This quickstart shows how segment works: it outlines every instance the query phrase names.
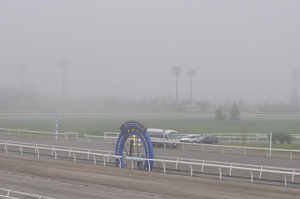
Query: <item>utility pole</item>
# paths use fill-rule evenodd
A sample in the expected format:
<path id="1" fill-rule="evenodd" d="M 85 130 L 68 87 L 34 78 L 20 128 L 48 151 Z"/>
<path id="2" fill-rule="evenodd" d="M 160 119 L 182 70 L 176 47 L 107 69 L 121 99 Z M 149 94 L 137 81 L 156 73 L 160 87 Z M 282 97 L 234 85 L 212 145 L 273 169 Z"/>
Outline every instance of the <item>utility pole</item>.
<path id="1" fill-rule="evenodd" d="M 299 110 L 299 81 L 300 77 L 299 72 L 298 70 L 294 70 L 292 71 L 291 82 L 291 94 L 289 106 L 290 106 L 290 111 L 293 112 L 298 112 Z"/>
<path id="2" fill-rule="evenodd" d="M 191 105 L 193 100 L 192 99 L 192 80 L 193 76 L 197 75 L 196 74 L 196 70 L 189 70 L 188 69 L 187 74 L 190 78 L 190 101 Z"/>
<path id="3" fill-rule="evenodd" d="M 27 69 L 28 68 L 24 65 L 20 65 L 22 66 L 19 66 L 19 68 L 21 75 L 21 82 L 20 80 L 21 84 L 21 113 L 25 112 L 24 111 L 24 74 Z"/>
<path id="4" fill-rule="evenodd" d="M 59 65 L 59 66 L 62 70 L 63 79 L 62 82 L 62 110 L 64 116 L 65 110 L 65 73 L 66 69 L 68 66 L 66 61 L 60 61 L 58 65 Z"/>
<path id="5" fill-rule="evenodd" d="M 178 115 L 178 76 L 181 72 L 182 71 L 181 67 L 177 66 L 173 66 L 172 69 L 173 72 L 176 76 L 176 115 Z"/>

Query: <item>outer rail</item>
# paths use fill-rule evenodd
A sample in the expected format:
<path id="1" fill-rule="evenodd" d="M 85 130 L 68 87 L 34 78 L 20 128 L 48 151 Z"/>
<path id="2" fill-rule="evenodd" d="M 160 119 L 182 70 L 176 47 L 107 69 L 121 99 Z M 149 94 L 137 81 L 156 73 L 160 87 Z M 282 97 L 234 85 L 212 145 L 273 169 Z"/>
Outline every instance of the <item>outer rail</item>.
<path id="1" fill-rule="evenodd" d="M 164 174 L 166 174 L 166 167 L 165 163 L 173 163 L 177 165 L 180 164 L 188 165 L 190 168 L 190 175 L 192 176 L 194 175 L 193 168 L 195 166 L 201 166 L 202 168 L 202 173 L 204 167 L 211 167 L 218 168 L 219 172 L 219 178 L 221 181 L 222 177 L 222 169 L 229 169 L 231 172 L 234 168 L 236 170 L 240 170 L 249 171 L 250 175 L 251 183 L 253 183 L 253 172 L 255 171 L 260 173 L 260 178 L 258 179 L 261 179 L 261 174 L 263 173 L 282 174 L 284 178 L 284 186 L 287 187 L 287 180 L 286 175 L 291 175 L 292 177 L 292 182 L 294 182 L 295 175 L 296 176 L 300 176 L 300 172 L 296 172 L 296 169 L 292 171 L 288 171 L 276 170 L 276 168 L 275 167 L 271 168 L 271 167 L 267 169 L 263 167 L 259 168 L 248 167 L 242 166 L 236 166 L 233 164 L 229 165 L 219 164 L 206 163 L 205 161 L 201 162 L 182 161 L 178 160 L 157 159 L 138 158 L 134 157 L 125 157 L 131 161 L 132 169 L 133 170 L 134 161 L 147 161 L 149 165 L 150 160 L 151 161 L 158 162 L 162 162 L 163 164 Z M 149 167 L 149 172 L 151 171 Z"/>

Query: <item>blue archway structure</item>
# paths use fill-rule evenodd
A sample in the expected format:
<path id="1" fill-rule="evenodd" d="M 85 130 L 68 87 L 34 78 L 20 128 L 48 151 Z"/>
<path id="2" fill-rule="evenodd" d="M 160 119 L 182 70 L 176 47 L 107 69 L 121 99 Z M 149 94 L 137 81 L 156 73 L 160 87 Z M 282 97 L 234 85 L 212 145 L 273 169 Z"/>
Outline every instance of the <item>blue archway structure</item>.
<path id="1" fill-rule="evenodd" d="M 121 131 L 119 135 L 116 143 L 115 154 L 123 157 L 120 159 L 122 168 L 124 167 L 124 163 L 123 152 L 124 146 L 126 141 L 129 137 L 134 135 L 140 139 L 144 147 L 145 154 L 145 158 L 152 159 L 154 158 L 154 154 L 151 140 L 147 133 L 146 134 L 147 128 L 139 122 L 132 120 L 124 123 L 120 128 Z M 145 161 L 144 165 L 144 169 L 149 169 L 149 165 L 151 170 L 152 170 L 153 165 L 153 161 Z M 119 161 L 120 160 L 116 159 L 116 165 L 119 166 Z M 150 165 L 147 164 L 151 163 L 150 164 Z"/>

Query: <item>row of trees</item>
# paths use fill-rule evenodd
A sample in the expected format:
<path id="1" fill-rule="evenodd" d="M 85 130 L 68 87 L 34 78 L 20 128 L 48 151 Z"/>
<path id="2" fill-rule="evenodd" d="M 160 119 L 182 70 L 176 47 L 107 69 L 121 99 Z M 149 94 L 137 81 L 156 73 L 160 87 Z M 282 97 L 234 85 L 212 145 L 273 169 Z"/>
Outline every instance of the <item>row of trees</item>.
<path id="1" fill-rule="evenodd" d="M 272 142 L 274 145 L 277 141 L 278 142 L 281 144 L 285 143 L 290 144 L 291 144 L 292 140 L 293 142 L 293 138 L 290 134 L 283 132 L 273 132 L 272 135 Z M 268 139 L 270 139 L 270 135 L 268 135 Z"/>
<path id="2" fill-rule="evenodd" d="M 154 97 L 150 99 L 126 99 L 113 95 L 108 95 L 110 96 L 89 98 L 85 97 L 70 98 L 66 98 L 65 104 L 66 111 L 173 111 L 177 108 L 175 102 L 169 97 Z M 59 111 L 62 107 L 62 96 L 60 95 L 48 97 L 42 95 L 35 90 L 33 86 L 28 86 L 23 89 L 13 88 L 15 87 L 8 88 L 0 85 L 0 111 L 22 111 L 20 110 L 29 111 Z M 240 111 L 246 112 L 250 112 L 254 111 L 267 113 L 268 112 L 288 112 L 289 110 L 287 103 L 280 103 L 272 104 L 268 103 L 252 105 L 246 104 L 241 98 L 237 103 L 233 103 L 232 107 L 230 108 L 231 101 L 227 101 L 216 109 L 216 120 L 222 120 L 227 119 L 238 120 L 240 115 Z M 193 112 L 197 113 L 202 112 L 210 112 L 215 109 L 215 105 L 210 103 L 209 101 L 193 101 L 189 100 L 181 100 L 178 105 L 178 110 L 181 112 Z M 193 109 L 186 107 L 192 107 L 190 105 L 194 105 Z M 227 113 L 223 115 L 223 111 Z"/>
<path id="3" fill-rule="evenodd" d="M 229 115 L 229 119 L 232 120 L 239 120 L 240 118 L 240 112 L 239 108 L 236 103 L 233 103 L 232 107 L 230 108 Z M 215 120 L 223 120 L 227 119 L 227 116 L 223 113 L 222 108 L 220 105 L 216 110 L 215 113 Z"/>

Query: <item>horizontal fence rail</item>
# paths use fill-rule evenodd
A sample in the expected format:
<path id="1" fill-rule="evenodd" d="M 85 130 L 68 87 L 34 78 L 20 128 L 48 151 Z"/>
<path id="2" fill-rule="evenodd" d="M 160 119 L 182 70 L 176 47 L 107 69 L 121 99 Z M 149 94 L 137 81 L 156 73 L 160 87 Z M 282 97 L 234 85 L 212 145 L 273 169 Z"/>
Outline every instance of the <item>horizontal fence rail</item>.
<path id="1" fill-rule="evenodd" d="M 248 164 L 234 163 L 217 161 L 203 160 L 198 159 L 194 159 L 178 157 L 160 156 L 156 156 L 156 158 L 160 159 L 173 160 L 178 161 L 178 164 L 177 162 L 175 168 L 177 171 L 179 162 L 180 161 L 186 161 L 199 162 L 203 163 L 220 165 L 235 166 L 250 168 L 265 169 L 270 169 L 280 171 L 296 172 L 300 172 L 300 169 L 296 168 L 277 167 L 269 166 L 258 165 Z M 232 169 L 230 169 L 229 175 L 230 177 L 232 173 Z M 260 180 L 263 172 L 263 169 L 260 173 Z M 201 170 L 202 174 L 203 173 L 204 167 L 204 165 Z M 292 182 L 294 182 L 294 174 L 292 177 Z"/>
<path id="2" fill-rule="evenodd" d="M 16 147 L 23 157 L 24 149 L 31 149 L 32 152 L 36 154 L 39 159 L 40 155 L 40 151 L 48 151 L 51 156 L 54 156 L 54 159 L 57 160 L 58 154 L 58 152 L 63 152 L 67 154 L 70 159 L 72 155 L 73 157 L 73 161 L 76 162 L 77 154 L 86 155 L 86 159 L 89 160 L 91 156 L 93 158 L 95 166 L 97 163 L 97 157 L 102 157 L 103 162 L 103 166 L 105 166 L 107 161 L 108 163 L 110 158 L 114 158 L 119 160 L 119 163 L 122 156 L 112 154 L 112 153 L 108 151 L 109 152 L 105 153 L 94 152 L 95 150 L 88 149 L 72 148 L 74 147 L 67 148 L 63 147 L 51 146 L 44 145 L 42 146 L 38 144 L 25 143 L 21 143 L 5 141 L 0 141 L 0 145 L 2 145 L 4 149 L 6 154 L 8 153 L 9 149 L 9 147 Z"/>
<path id="3" fill-rule="evenodd" d="M 77 139 L 78 139 L 79 132 L 68 132 L 60 133 L 50 132 L 40 131 L 26 130 L 16 129 L 0 128 L 1 133 L 2 132 L 6 132 L 9 136 L 9 134 L 18 134 L 20 136 L 24 134 L 26 134 L 30 136 L 31 138 L 34 135 L 40 135 L 43 139 L 46 136 L 51 136 L 55 137 L 57 136 L 61 136 L 66 140 L 68 140 L 70 136 L 74 136 L 76 140 Z"/>
<path id="4" fill-rule="evenodd" d="M 107 144 L 115 144 L 118 137 L 110 136 L 104 136 L 90 135 L 84 134 L 84 135 L 87 139 L 87 140 L 89 143 L 91 139 L 102 139 L 106 140 Z"/>
<path id="5" fill-rule="evenodd" d="M 179 112 L 178 114 L 174 112 L 68 112 L 60 115 L 60 119 L 67 120 L 80 119 L 78 120 L 91 119 L 189 119 L 210 120 L 214 120 L 216 114 L 211 112 L 207 113 L 195 113 Z M 58 113 L 50 112 L 27 112 L 23 113 L 17 112 L 2 112 L 0 115 L 0 120 L 8 121 L 17 120 L 55 120 L 55 116 Z M 300 114 L 291 114 L 269 113 L 240 113 L 240 120 L 300 120 Z M 227 116 L 230 114 L 226 113 L 224 114 Z"/>
<path id="6" fill-rule="evenodd" d="M 284 149 L 270 148 L 239 146 L 218 145 L 214 144 L 214 145 L 210 144 L 194 143 L 181 142 L 177 140 L 176 141 L 172 141 L 160 139 L 154 139 L 156 140 L 151 140 L 156 143 L 161 143 L 161 144 L 165 150 L 169 147 L 167 146 L 174 146 L 171 144 L 176 144 L 176 148 L 180 148 L 183 150 L 197 150 L 203 152 L 207 152 L 220 153 L 224 154 L 228 153 L 232 154 L 232 153 L 245 156 L 249 155 L 249 152 L 255 153 L 259 156 L 270 157 L 268 158 L 272 157 L 272 153 L 275 152 L 282 153 L 281 155 L 287 158 L 291 159 L 295 159 L 295 154 L 300 156 L 300 150 L 292 150 Z M 118 137 L 116 135 L 119 134 L 114 132 L 110 134 L 104 134 L 104 136 L 90 135 L 84 134 L 84 135 L 87 139 L 89 143 L 91 139 L 102 139 L 106 140 L 107 144 L 115 144 Z M 261 136 L 265 139 L 266 134 Z M 229 136 L 233 134 L 228 134 L 224 136 Z M 254 134 L 249 134 L 250 138 Z M 116 136 L 106 136 L 108 135 L 114 135 Z M 239 136 L 234 137 L 237 139 L 238 137 Z M 220 135 L 218 134 L 213 134 L 216 135 Z M 250 155 L 254 155 L 256 154 L 252 154 Z M 273 156 L 274 158 L 274 153 Z"/>
<path id="7" fill-rule="evenodd" d="M 288 154 L 289 159 L 293 159 L 293 155 L 298 154 L 300 154 L 300 150 L 293 150 L 283 149 L 271 148 L 251 147 L 235 146 L 221 145 L 217 145 L 197 143 L 190 143 L 176 142 L 178 146 L 182 146 L 182 150 L 188 150 L 188 146 L 189 147 L 193 146 L 193 148 L 198 147 L 201 152 L 214 152 L 221 153 L 225 154 L 227 151 L 231 150 L 230 153 L 232 153 L 232 150 L 237 150 L 240 152 L 237 154 L 242 154 L 243 156 L 247 156 L 249 151 L 254 152 L 261 152 L 258 154 L 265 154 L 265 157 L 272 157 L 272 153 L 275 152 L 283 153 L 284 154 Z M 164 141 L 165 144 L 168 141 Z M 174 142 L 169 142 L 172 143 Z"/>
<path id="8" fill-rule="evenodd" d="M 262 166 L 248 165 L 237 164 L 231 163 L 230 165 L 222 164 L 218 164 L 215 162 L 208 162 L 204 161 L 200 162 L 188 161 L 188 159 L 185 161 L 177 159 L 178 160 L 160 159 L 153 159 L 143 158 L 131 157 L 127 157 L 125 158 L 131 161 L 131 167 L 132 171 L 133 169 L 134 162 L 139 161 L 145 161 L 149 163 L 150 165 L 150 161 L 163 163 L 163 171 L 165 175 L 166 173 L 166 163 L 172 163 L 177 166 L 176 167 L 176 171 L 178 167 L 178 164 L 181 164 L 186 165 L 190 167 L 190 176 L 194 176 L 194 170 L 193 170 L 195 166 L 199 166 L 203 169 L 201 169 L 202 174 L 204 170 L 204 167 L 210 167 L 217 168 L 219 171 L 219 178 L 221 181 L 222 177 L 222 169 L 226 169 L 230 170 L 230 176 L 233 169 L 234 170 L 238 170 L 249 171 L 251 182 L 252 183 L 253 183 L 254 177 L 253 172 L 257 172 L 261 175 L 259 179 L 261 179 L 262 173 L 281 174 L 283 175 L 284 181 L 284 186 L 287 187 L 287 175 L 290 175 L 292 179 L 293 184 L 294 182 L 295 176 L 300 176 L 300 172 L 298 172 L 299 169 L 292 169 L 291 171 L 287 171 L 291 169 L 287 168 L 267 167 Z M 149 172 L 151 171 L 149 166 Z"/>
<path id="9" fill-rule="evenodd" d="M 155 159 L 151 159 L 135 157 L 128 157 L 127 155 L 126 159 L 131 162 L 131 169 L 134 169 L 134 163 L 147 161 L 149 165 L 150 161 L 163 164 L 163 172 L 167 173 L 168 168 L 167 164 L 172 164 L 174 169 L 179 171 L 179 166 L 182 165 L 184 166 L 184 170 L 189 172 L 191 176 L 196 176 L 197 168 L 201 168 L 200 173 L 209 174 L 206 170 L 213 168 L 217 169 L 220 180 L 226 176 L 225 172 L 229 171 L 228 177 L 236 177 L 232 174 L 234 170 L 235 171 L 241 171 L 248 172 L 248 176 L 244 173 L 244 178 L 250 178 L 252 184 L 254 179 L 265 180 L 261 177 L 267 173 L 280 175 L 285 179 L 281 180 L 286 188 L 288 182 L 293 183 L 300 184 L 299 175 L 300 177 L 300 169 L 296 168 L 286 168 L 257 165 L 224 162 L 204 160 L 191 159 L 178 157 L 169 157 L 159 156 Z M 6 141 L 0 140 L 0 149 L 4 150 L 6 154 L 9 151 L 14 151 L 20 153 L 22 156 L 25 150 L 25 149 L 30 150 L 32 154 L 36 154 L 37 157 L 39 157 L 41 151 L 47 151 L 56 161 L 59 152 L 63 152 L 65 155 L 65 157 L 72 158 L 75 163 L 77 155 L 84 155 L 88 161 L 92 156 L 95 165 L 98 158 L 95 157 L 102 157 L 103 166 L 106 166 L 106 162 L 110 162 L 108 158 L 118 159 L 120 163 L 120 161 L 123 156 L 115 155 L 113 151 L 101 150 L 94 151 L 90 149 L 45 145 L 41 145 L 33 143 L 19 143 L 10 141 Z M 260 177 L 254 178 L 254 174 Z M 289 181 L 288 179 L 292 179 Z"/>
<path id="10" fill-rule="evenodd" d="M 219 138 L 219 143 L 223 143 L 224 144 L 226 143 L 230 144 L 235 143 L 256 143 L 258 144 L 263 143 L 267 143 L 269 142 L 268 137 L 269 134 L 263 133 L 264 134 L 252 133 L 212 133 L 210 134 L 202 134 L 203 136 L 206 135 L 210 135 L 215 136 Z M 76 139 L 80 136 L 80 132 L 68 132 L 60 133 L 40 131 L 39 131 L 16 129 L 0 128 L 0 132 L 7 133 L 8 135 L 12 134 L 16 134 L 20 136 L 23 135 L 29 135 L 29 138 L 30 137 L 34 135 L 39 135 L 43 138 L 46 136 L 51 137 L 52 135 L 55 139 L 58 136 L 60 136 L 67 140 L 72 137 Z M 103 136 L 83 134 L 85 135 L 83 135 L 88 141 L 89 142 L 91 138 L 105 139 L 107 142 L 112 144 L 115 143 L 117 138 L 120 133 L 121 132 L 104 132 Z M 294 142 L 299 142 L 300 144 L 300 134 L 290 134 L 294 140 Z M 187 134 L 181 134 L 178 136 L 182 137 L 186 135 Z M 166 140 L 160 140 L 163 141 L 168 141 Z M 160 141 L 159 138 L 158 141 Z"/>
<path id="11" fill-rule="evenodd" d="M 194 143 L 190 143 L 175 141 L 162 140 L 156 139 L 154 143 L 160 143 L 165 149 L 172 144 L 176 144 L 177 148 L 181 148 L 183 150 L 190 150 L 189 148 L 193 147 L 193 150 L 198 150 L 202 152 L 213 152 L 226 154 L 227 153 L 231 153 L 240 154 L 246 156 L 248 155 L 249 151 L 254 152 L 258 152 L 259 156 L 272 157 L 272 152 L 276 152 L 280 153 L 290 159 L 295 159 L 295 155 L 300 155 L 300 150 L 292 150 L 271 148 L 249 147 L 237 146 L 219 145 L 215 145 Z M 55 138 L 55 136 L 62 136 L 67 141 L 72 135 L 76 140 L 80 134 L 77 132 L 69 132 L 59 133 L 38 131 L 15 129 L 0 128 L 0 132 L 11 134 L 23 135 L 23 134 L 31 136 L 36 135 L 41 135 L 42 139 L 45 135 Z M 228 133 L 221 134 L 206 134 L 209 135 L 213 135 L 219 137 L 220 144 L 222 139 L 229 139 L 229 143 L 239 139 L 246 139 L 248 144 L 250 139 L 257 140 L 262 140 L 267 143 L 267 134 L 252 134 L 250 133 L 246 134 L 246 137 L 241 137 L 240 134 Z M 89 143 L 91 139 L 102 139 L 106 140 L 107 144 L 115 144 L 118 137 L 119 132 L 104 132 L 104 136 L 91 135 L 83 134 Z M 300 134 L 292 134 L 292 136 L 296 138 L 300 138 Z M 235 152 L 231 151 L 234 150 Z"/>
<path id="12" fill-rule="evenodd" d="M 8 189 L 0 188 L 0 198 L 9 199 L 17 199 L 21 198 L 19 199 L 26 197 L 26 198 L 39 199 L 55 199 L 55 198 L 44 196 L 39 195 L 25 192 L 15 191 L 17 190 L 12 190 Z M 13 195 L 15 196 L 10 196 Z"/>

